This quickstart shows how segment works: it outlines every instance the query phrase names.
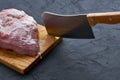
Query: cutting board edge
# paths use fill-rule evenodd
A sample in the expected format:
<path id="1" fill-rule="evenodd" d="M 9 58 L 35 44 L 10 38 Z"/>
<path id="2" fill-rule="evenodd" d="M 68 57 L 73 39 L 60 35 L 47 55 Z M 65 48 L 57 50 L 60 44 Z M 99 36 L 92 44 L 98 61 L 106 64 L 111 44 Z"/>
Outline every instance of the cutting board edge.
<path id="1" fill-rule="evenodd" d="M 58 39 L 54 42 L 55 43 L 50 46 L 52 47 L 50 47 L 44 52 L 43 53 L 41 56 L 42 56 L 42 57 L 41 59 L 39 55 L 38 57 L 34 62 L 33 60 L 33 64 L 32 62 L 28 67 L 29 68 L 26 68 L 23 72 L 22 70 L 21 74 L 25 74 L 26 72 L 30 71 L 31 68 L 35 66 L 33 65 L 37 65 L 35 64 L 37 63 L 43 58 L 45 57 L 43 56 L 46 56 L 48 52 L 50 52 L 56 45 L 57 47 L 57 43 L 58 45 L 62 40 L 63 39 L 59 37 L 59 39 Z"/>
<path id="2" fill-rule="evenodd" d="M 1 64 L 5 65 L 6 67 L 14 70 L 20 73 L 22 73 L 21 69 L 20 69 L 17 67 L 13 65 L 8 63 L 5 61 L 1 60 L 0 63 Z"/>
<path id="3" fill-rule="evenodd" d="M 57 47 L 57 43 L 58 45 L 62 40 L 63 39 L 59 37 L 59 39 L 58 39 L 54 42 L 55 43 L 50 46 L 52 47 L 50 47 L 44 52 L 43 53 L 41 56 L 42 56 L 43 59 L 45 55 L 46 56 L 48 52 L 50 52 L 56 45 Z M 24 74 L 29 71 L 30 71 L 31 68 L 35 66 L 33 65 L 37 65 L 35 64 L 37 63 L 41 60 L 40 56 L 40 54 L 34 62 L 33 60 L 33 64 L 32 62 L 28 67 L 29 68 L 27 68 L 23 71 L 19 73 Z"/>

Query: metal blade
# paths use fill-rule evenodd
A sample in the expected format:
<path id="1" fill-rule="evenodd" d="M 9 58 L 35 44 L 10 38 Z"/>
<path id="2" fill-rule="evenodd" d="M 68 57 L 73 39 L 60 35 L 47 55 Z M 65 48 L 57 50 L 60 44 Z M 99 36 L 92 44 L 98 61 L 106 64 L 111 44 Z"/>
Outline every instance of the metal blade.
<path id="1" fill-rule="evenodd" d="M 61 15 L 48 12 L 44 12 L 42 15 L 42 18 L 46 28 L 48 32 L 48 34 L 61 37 L 70 38 L 75 38 L 86 39 L 90 39 L 94 38 L 94 35 L 90 25 L 89 25 L 86 15 Z"/>

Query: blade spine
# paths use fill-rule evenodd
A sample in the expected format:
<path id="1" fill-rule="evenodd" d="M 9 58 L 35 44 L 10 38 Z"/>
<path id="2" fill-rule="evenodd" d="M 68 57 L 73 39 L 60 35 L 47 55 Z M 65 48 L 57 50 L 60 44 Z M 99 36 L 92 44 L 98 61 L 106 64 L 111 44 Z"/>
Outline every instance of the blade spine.
<path id="1" fill-rule="evenodd" d="M 69 16 L 71 17 L 72 15 L 73 17 L 78 16 L 86 16 L 88 14 L 69 14 L 71 15 L 67 14 L 66 15 L 55 13 L 49 12 L 45 11 L 47 12 L 43 12 L 41 16 L 43 16 L 45 14 L 50 14 L 58 16 L 70 17 Z"/>

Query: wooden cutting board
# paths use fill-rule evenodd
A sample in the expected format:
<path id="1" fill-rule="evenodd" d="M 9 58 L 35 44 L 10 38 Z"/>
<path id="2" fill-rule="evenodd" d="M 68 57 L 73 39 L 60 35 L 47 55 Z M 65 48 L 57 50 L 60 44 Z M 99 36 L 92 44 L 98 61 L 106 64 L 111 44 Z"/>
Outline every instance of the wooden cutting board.
<path id="1" fill-rule="evenodd" d="M 36 56 L 31 56 L 33 57 L 29 56 L 19 55 L 14 52 L 1 49 L 0 50 L 0 63 L 2 63 L 7 66 L 19 72 L 19 73 L 23 74 L 32 68 L 38 61 L 42 59 L 42 57 L 43 57 L 52 49 L 63 39 L 61 38 L 53 36 L 49 35 L 48 35 L 46 30 L 45 27 L 44 27 L 40 25 L 38 25 L 39 35 L 39 39 L 40 39 L 39 43 L 40 47 L 40 54 Z"/>

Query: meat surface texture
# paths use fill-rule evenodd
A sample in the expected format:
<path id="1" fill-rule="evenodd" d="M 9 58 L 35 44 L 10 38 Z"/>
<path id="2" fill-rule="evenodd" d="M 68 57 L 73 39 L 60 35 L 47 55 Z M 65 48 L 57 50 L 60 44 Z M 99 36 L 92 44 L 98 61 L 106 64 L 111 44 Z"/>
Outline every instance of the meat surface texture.
<path id="1" fill-rule="evenodd" d="M 23 11 L 22 11 L 15 9 L 5 9 L 0 12 L 0 47 L 4 49 L 7 49 L 12 50 L 17 53 L 19 54 L 28 55 L 32 55 L 30 56 L 37 55 L 39 51 L 38 36 L 38 32 L 37 23 L 32 17 L 28 15 Z"/>

